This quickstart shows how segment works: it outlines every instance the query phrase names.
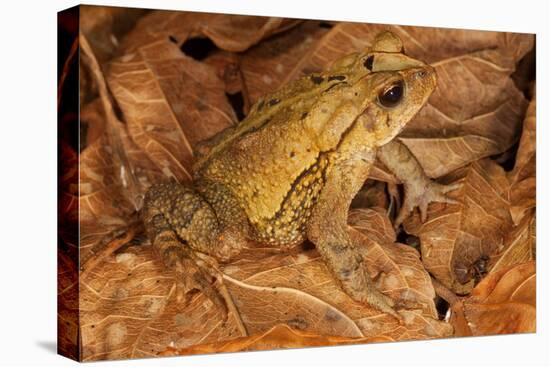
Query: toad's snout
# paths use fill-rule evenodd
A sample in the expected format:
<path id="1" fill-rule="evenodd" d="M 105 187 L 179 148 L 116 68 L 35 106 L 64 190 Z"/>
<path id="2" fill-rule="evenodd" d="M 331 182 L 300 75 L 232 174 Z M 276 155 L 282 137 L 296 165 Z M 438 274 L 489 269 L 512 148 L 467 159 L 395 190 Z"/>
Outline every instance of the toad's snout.
<path id="1" fill-rule="evenodd" d="M 437 75 L 435 69 L 431 66 L 427 65 L 423 67 L 418 69 L 417 69 L 413 72 L 412 77 L 422 83 L 426 83 L 430 85 L 433 85 L 434 88 L 437 83 Z"/>
<path id="2" fill-rule="evenodd" d="M 409 69 L 406 73 L 405 79 L 408 79 L 408 83 L 412 88 L 414 90 L 421 92 L 420 94 L 428 95 L 432 93 L 435 88 L 437 84 L 437 75 L 435 70 L 432 66 L 424 65 L 421 67 Z"/>

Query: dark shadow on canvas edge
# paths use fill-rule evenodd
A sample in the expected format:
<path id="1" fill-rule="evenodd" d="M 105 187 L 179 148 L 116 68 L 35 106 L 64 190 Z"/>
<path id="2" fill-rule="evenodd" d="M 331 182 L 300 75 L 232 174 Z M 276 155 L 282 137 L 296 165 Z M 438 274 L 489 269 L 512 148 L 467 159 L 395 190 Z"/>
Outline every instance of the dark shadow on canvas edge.
<path id="1" fill-rule="evenodd" d="M 57 354 L 57 345 L 56 341 L 46 341 L 42 340 L 40 341 L 36 341 L 36 345 L 37 345 L 43 349 L 51 353 Z"/>

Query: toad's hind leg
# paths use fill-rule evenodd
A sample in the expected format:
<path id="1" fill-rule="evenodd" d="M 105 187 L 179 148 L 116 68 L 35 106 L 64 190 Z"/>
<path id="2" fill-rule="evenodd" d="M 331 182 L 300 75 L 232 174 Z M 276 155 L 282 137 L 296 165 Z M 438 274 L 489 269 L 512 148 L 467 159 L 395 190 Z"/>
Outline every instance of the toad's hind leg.
<path id="1" fill-rule="evenodd" d="M 191 188 L 175 183 L 153 185 L 145 195 L 144 205 L 142 215 L 147 234 L 155 249 L 166 266 L 175 271 L 179 298 L 183 295 L 194 289 L 201 291 L 217 305 L 226 310 L 224 303 L 219 294 L 212 286 L 213 279 L 218 278 L 214 270 L 198 258 L 195 251 L 203 252 L 221 261 L 226 261 L 232 256 L 239 252 L 240 248 L 230 229 L 224 229 L 219 223 L 213 209 L 202 197 Z"/>
<path id="2" fill-rule="evenodd" d="M 223 262 L 227 261 L 240 252 L 244 242 L 244 238 L 238 234 L 237 230 L 220 222 L 215 212 L 209 203 L 198 193 L 190 187 L 175 183 L 156 184 L 150 188 L 145 196 L 143 214 L 149 237 L 153 241 L 160 231 L 165 229 L 159 218 L 162 217 L 167 224 L 170 230 L 176 234 L 179 240 L 184 241 L 194 250 L 205 253 Z"/>

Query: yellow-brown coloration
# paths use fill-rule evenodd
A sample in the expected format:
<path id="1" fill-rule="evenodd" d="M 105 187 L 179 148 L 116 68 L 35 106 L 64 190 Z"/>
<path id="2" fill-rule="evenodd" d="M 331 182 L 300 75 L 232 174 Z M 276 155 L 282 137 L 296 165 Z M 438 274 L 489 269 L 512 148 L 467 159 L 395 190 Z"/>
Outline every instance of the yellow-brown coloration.
<path id="1" fill-rule="evenodd" d="M 290 246 L 308 239 L 313 242 L 344 289 L 355 300 L 369 303 L 387 312 L 395 314 L 390 306 L 392 302 L 373 287 L 362 263 L 362 258 L 345 231 L 349 204 L 367 177 L 378 147 L 390 142 L 425 103 L 436 86 L 435 72 L 431 67 L 402 53 L 401 41 L 391 33 L 383 32 L 375 41 L 371 49 L 349 55 L 337 61 L 328 71 L 304 77 L 263 98 L 254 105 L 246 119 L 237 126 L 227 130 L 212 139 L 211 149 L 195 163 L 194 188 L 170 189 L 169 185 L 151 189 L 145 200 L 144 217 L 147 225 L 154 228 L 147 230 L 153 242 L 158 248 L 164 248 L 157 233 L 169 228 L 193 249 L 205 252 L 224 260 L 236 253 L 251 239 L 272 246 Z"/>

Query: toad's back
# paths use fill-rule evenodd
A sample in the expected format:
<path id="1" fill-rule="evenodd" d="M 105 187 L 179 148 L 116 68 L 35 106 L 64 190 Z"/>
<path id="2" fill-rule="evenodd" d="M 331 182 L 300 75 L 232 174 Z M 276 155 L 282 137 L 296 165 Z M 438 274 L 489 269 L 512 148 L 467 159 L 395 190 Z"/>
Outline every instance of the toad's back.
<path id="1" fill-rule="evenodd" d="M 304 226 L 321 189 L 333 155 L 333 150 L 322 151 L 319 137 L 309 122 L 308 114 L 304 111 L 314 103 L 302 100 L 298 105 L 281 105 L 276 114 L 267 115 L 264 121 L 232 139 L 232 143 L 217 152 L 196 174 L 197 188 L 214 207 L 220 202 L 223 208 L 214 208 L 219 216 L 225 217 L 225 202 L 237 203 L 244 212 L 251 227 L 254 240 L 275 245 L 290 245 L 304 240 Z"/>

